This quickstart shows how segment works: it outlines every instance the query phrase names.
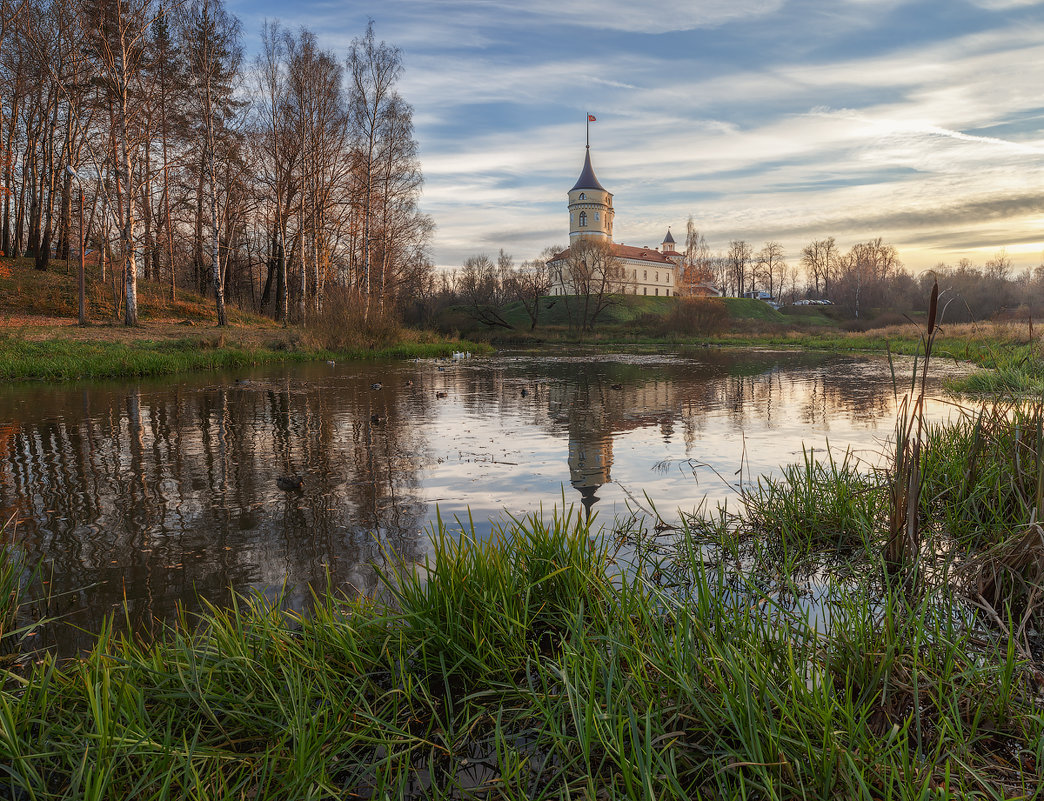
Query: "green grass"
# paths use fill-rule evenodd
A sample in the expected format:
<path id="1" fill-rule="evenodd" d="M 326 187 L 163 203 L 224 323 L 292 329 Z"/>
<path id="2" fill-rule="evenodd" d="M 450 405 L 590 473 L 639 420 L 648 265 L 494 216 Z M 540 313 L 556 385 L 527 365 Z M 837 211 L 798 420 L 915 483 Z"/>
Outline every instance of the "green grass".
<path id="1" fill-rule="evenodd" d="M 261 598 L 237 599 L 229 609 L 209 607 L 147 641 L 110 622 L 87 656 L 61 663 L 38 653 L 0 671 L 0 795 L 31 799 L 295 799 L 372 798 L 809 799 L 1037 799 L 1044 776 L 1044 721 L 1039 698 L 1041 675 L 1029 643 L 1044 623 L 1044 530 L 1037 521 L 1044 502 L 1044 403 L 996 402 L 957 422 L 928 426 L 912 450 L 919 480 L 918 582 L 895 581 L 885 566 L 897 466 L 866 470 L 851 458 L 813 458 L 744 487 L 738 507 L 683 517 L 671 539 L 637 519 L 604 530 L 571 510 L 508 520 L 483 540 L 470 524 L 431 531 L 433 552 L 423 565 L 403 565 L 385 577 L 383 599 L 347 599 L 330 590 L 317 593 L 308 616 L 287 613 Z M 14 629 L 25 586 L 12 548 L 0 550 L 0 644 L 16 654 L 27 645 L 25 628 Z"/>
<path id="2" fill-rule="evenodd" d="M 448 355 L 457 350 L 470 350 L 477 353 L 489 351 L 488 345 L 465 342 L 402 343 L 376 348 L 338 352 L 293 346 L 282 349 L 225 344 L 221 335 L 209 338 L 152 341 L 144 340 L 131 343 L 66 340 L 27 341 L 11 337 L 0 338 L 0 379 L 13 380 L 39 379 L 53 381 L 165 375 L 191 371 L 231 369 L 280 362 L 337 359 L 428 358 Z"/>
<path id="3" fill-rule="evenodd" d="M 642 332 L 643 323 L 668 315 L 679 301 L 676 297 L 622 295 L 613 297 L 613 302 L 600 313 L 589 336 L 624 338 L 631 339 L 649 335 Z M 570 318 L 566 304 L 577 304 L 576 298 L 547 296 L 540 301 L 539 319 L 535 335 L 566 339 L 569 334 Z M 788 323 L 787 318 L 763 302 L 751 299 L 725 298 L 724 302 L 733 320 L 769 323 Z M 513 328 L 513 333 L 524 334 L 529 332 L 530 320 L 521 303 L 516 302 L 506 305 L 502 316 Z M 477 331 L 486 329 L 470 318 L 465 307 L 456 306 L 446 312 L 447 319 L 451 319 L 455 327 L 472 327 Z M 510 335 L 512 331 L 498 329 L 492 332 L 498 335 Z"/>
<path id="4" fill-rule="evenodd" d="M 754 320 L 764 322 L 784 324 L 790 322 L 786 316 L 767 304 L 759 300 L 743 298 L 721 298 L 720 300 L 725 304 L 732 318 L 736 320 Z"/>
<path id="5" fill-rule="evenodd" d="M 421 566 L 405 566 L 387 578 L 385 600 L 347 600 L 328 590 L 316 595 L 313 612 L 302 618 L 255 597 L 181 621 L 150 642 L 108 626 L 88 656 L 59 664 L 49 657 L 11 672 L 0 694 L 0 790 L 14 798 L 109 799 L 462 798 L 867 798 L 1033 798 L 1042 779 L 1044 735 L 1034 668 L 1011 629 L 965 626 L 969 612 L 942 570 L 917 596 L 880 582 L 883 517 L 873 498 L 874 475 L 860 474 L 848 460 L 819 464 L 809 457 L 803 465 L 745 495 L 745 510 L 688 519 L 671 543 L 633 526 L 605 532 L 571 511 L 509 520 L 484 541 L 471 528 L 433 531 L 434 554 Z M 845 550 L 844 570 L 824 559 L 823 547 Z M 934 437 L 926 447 L 954 452 L 964 446 Z M 621 573 L 621 542 L 639 554 Z M 1005 460 L 1000 446 L 978 458 Z"/>

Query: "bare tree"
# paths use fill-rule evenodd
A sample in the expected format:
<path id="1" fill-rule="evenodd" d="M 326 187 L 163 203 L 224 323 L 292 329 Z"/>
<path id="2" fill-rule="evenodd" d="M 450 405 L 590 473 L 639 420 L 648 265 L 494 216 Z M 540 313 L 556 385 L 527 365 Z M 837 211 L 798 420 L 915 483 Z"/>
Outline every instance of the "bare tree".
<path id="1" fill-rule="evenodd" d="M 84 35 L 95 59 L 99 79 L 105 88 L 111 109 L 112 124 L 110 138 L 114 160 L 113 174 L 115 178 L 121 254 L 124 265 L 125 299 L 125 325 L 132 326 L 138 323 L 136 246 L 136 199 L 138 175 L 135 169 L 138 150 L 138 110 L 134 101 L 134 89 L 138 79 L 150 27 L 159 13 L 150 0 L 85 0 Z"/>
<path id="2" fill-rule="evenodd" d="M 817 297 L 829 295 L 831 280 L 837 271 L 839 254 L 834 237 L 830 237 L 825 239 L 813 241 L 802 250 L 801 264 L 805 267 L 807 284 Z"/>
<path id="3" fill-rule="evenodd" d="M 616 294 L 625 292 L 631 282 L 621 261 L 615 254 L 611 243 L 584 237 L 571 244 L 564 261 L 563 272 L 564 283 L 570 288 L 575 297 L 565 299 L 571 327 L 577 328 L 581 331 L 590 331 L 599 316 L 616 301 Z"/>
<path id="4" fill-rule="evenodd" d="M 495 327 L 514 328 L 504 317 L 505 308 L 510 299 L 508 288 L 505 284 L 505 267 L 510 270 L 510 258 L 502 249 L 497 263 L 485 253 L 465 259 L 460 272 L 456 278 L 457 291 L 469 314 L 477 321 L 491 328 Z"/>
<path id="5" fill-rule="evenodd" d="M 394 87 L 402 71 L 401 50 L 382 42 L 376 41 L 372 19 L 363 37 L 355 39 L 350 45 L 347 61 L 352 132 L 358 153 L 361 175 L 359 193 L 362 199 L 362 266 L 361 287 L 366 299 L 365 311 L 369 313 L 372 288 L 371 260 L 372 250 L 371 230 L 373 225 L 373 197 L 380 143 L 380 135 L 385 119 L 397 96 Z"/>
<path id="6" fill-rule="evenodd" d="M 549 263 L 555 254 L 562 250 L 558 247 L 545 248 L 540 257 L 523 263 L 511 278 L 512 296 L 520 302 L 530 320 L 530 331 L 534 330 L 538 323 L 541 300 L 547 296 L 553 283 L 552 272 Z"/>
<path id="7" fill-rule="evenodd" d="M 239 24 L 237 19 L 228 14 L 220 0 L 193 0 L 184 17 L 181 38 L 182 49 L 191 65 L 190 71 L 192 91 L 195 103 L 195 116 L 202 131 L 204 168 L 209 187 L 211 280 L 215 295 L 218 326 L 227 325 L 220 243 L 221 239 L 218 210 L 218 149 L 228 137 L 228 120 L 236 111 L 233 99 L 242 55 L 239 39 Z"/>
<path id="8" fill-rule="evenodd" d="M 691 296 L 698 294 L 697 287 L 702 284 L 708 284 L 713 282 L 715 278 L 710 251 L 705 238 L 696 228 L 694 220 L 691 215 L 687 221 L 685 254 L 681 279 L 679 285 L 682 294 Z"/>
<path id="9" fill-rule="evenodd" d="M 752 258 L 752 247 L 744 240 L 732 240 L 726 257 L 726 269 L 729 281 L 736 297 L 741 297 L 746 290 L 748 277 L 752 277 L 752 273 L 749 268 Z"/>
<path id="10" fill-rule="evenodd" d="M 882 239 L 878 238 L 854 245 L 848 253 L 839 260 L 838 274 L 834 287 L 834 295 L 848 307 L 858 319 L 865 306 L 874 304 L 882 294 L 883 285 L 897 274 L 902 267 L 895 247 L 884 243 Z"/>
<path id="11" fill-rule="evenodd" d="M 774 298 L 781 289 L 786 269 L 785 253 L 782 244 L 777 241 L 768 241 L 755 257 L 757 277 L 762 286 L 767 288 L 769 295 Z"/>

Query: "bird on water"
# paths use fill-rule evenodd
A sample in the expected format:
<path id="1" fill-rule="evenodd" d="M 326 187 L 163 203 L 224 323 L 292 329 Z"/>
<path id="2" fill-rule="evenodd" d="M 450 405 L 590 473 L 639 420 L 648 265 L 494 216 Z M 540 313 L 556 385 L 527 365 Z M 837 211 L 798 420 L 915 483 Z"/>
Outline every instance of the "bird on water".
<path id="1" fill-rule="evenodd" d="M 283 490 L 289 492 L 299 492 L 303 490 L 303 477 L 299 476 L 287 476 L 279 476 L 276 482 L 278 487 Z"/>

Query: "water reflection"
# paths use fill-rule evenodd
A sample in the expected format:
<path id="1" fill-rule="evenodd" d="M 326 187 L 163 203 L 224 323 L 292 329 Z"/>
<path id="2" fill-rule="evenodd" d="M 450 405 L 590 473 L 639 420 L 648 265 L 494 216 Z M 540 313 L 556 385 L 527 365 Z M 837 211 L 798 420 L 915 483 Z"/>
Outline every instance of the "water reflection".
<path id="1" fill-rule="evenodd" d="M 710 350 L 692 355 L 509 354 L 460 362 L 285 367 L 217 377 L 68 387 L 9 387 L 0 392 L 0 512 L 19 521 L 16 536 L 31 559 L 42 559 L 60 611 L 75 625 L 93 632 L 107 613 L 125 605 L 133 625 L 146 631 L 171 616 L 177 603 L 195 609 L 197 596 L 227 604 L 231 588 L 274 594 L 287 587 L 287 604 L 304 605 L 309 584 L 373 593 L 377 586 L 376 564 L 419 561 L 430 549 L 424 530 L 439 509 L 445 519 L 472 513 L 481 531 L 489 515 L 526 512 L 567 499 L 610 518 L 646 490 L 663 509 L 696 507 L 705 495 L 722 498 L 730 492 L 715 474 L 732 474 L 744 459 L 752 473 L 763 472 L 798 458 L 804 443 L 873 450 L 892 424 L 894 405 L 890 373 L 883 360 L 794 353 L 741 353 Z M 68 651 L 88 641 L 69 626 L 46 633 Z M 302 492 L 285 492 L 276 481 L 283 475 L 303 477 Z M 686 470 L 654 469 L 671 462 L 688 465 Z M 693 478 L 692 464 L 708 465 L 706 473 Z"/>

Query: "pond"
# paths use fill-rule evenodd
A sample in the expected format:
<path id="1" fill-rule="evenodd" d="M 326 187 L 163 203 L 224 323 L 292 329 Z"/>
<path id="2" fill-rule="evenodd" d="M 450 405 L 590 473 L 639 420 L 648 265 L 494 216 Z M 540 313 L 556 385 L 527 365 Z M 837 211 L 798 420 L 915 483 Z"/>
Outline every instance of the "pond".
<path id="1" fill-rule="evenodd" d="M 891 369 L 885 358 L 810 353 L 705 349 L 611 353 L 573 348 L 438 361 L 286 365 L 227 374 L 67 386 L 25 385 L 0 388 L 0 516 L 30 563 L 41 562 L 52 610 L 70 624 L 46 628 L 40 642 L 67 654 L 86 646 L 106 615 L 119 609 L 138 630 L 150 631 L 182 607 L 192 611 L 202 598 L 221 606 L 236 592 L 258 591 L 303 609 L 312 585 L 368 594 L 377 591 L 379 565 L 422 561 L 431 548 L 426 530 L 440 514 L 444 521 L 472 518 L 480 535 L 488 536 L 492 519 L 572 504 L 606 524 L 651 500 L 664 517 L 734 497 L 736 483 L 802 459 L 803 449 L 851 451 L 876 464 L 894 425 L 896 405 Z M 929 416 L 937 418 L 951 411 L 936 374 L 930 386 Z M 896 366 L 908 382 L 910 363 Z"/>

